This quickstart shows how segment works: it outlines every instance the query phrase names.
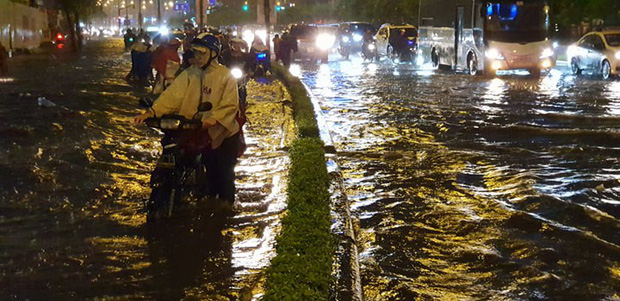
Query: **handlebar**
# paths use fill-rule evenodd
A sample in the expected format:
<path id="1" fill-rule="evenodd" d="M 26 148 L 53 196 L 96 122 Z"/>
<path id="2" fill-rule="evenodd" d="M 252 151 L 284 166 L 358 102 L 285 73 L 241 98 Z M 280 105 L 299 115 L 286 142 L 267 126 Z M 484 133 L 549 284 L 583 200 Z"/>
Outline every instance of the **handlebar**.
<path id="1" fill-rule="evenodd" d="M 186 130 L 197 130 L 202 128 L 202 121 L 200 120 L 188 119 L 182 116 L 178 115 L 165 115 L 159 118 L 151 117 L 146 119 L 145 123 L 148 127 L 160 129 L 165 131 Z"/>

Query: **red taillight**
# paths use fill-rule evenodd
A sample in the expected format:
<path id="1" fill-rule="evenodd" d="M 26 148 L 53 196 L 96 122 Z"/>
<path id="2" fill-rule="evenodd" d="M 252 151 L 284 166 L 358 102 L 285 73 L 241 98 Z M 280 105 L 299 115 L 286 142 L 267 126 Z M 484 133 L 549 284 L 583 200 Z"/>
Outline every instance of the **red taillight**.
<path id="1" fill-rule="evenodd" d="M 57 48 L 59 49 L 63 49 L 64 48 L 64 44 L 57 44 Z"/>
<path id="2" fill-rule="evenodd" d="M 56 40 L 63 40 L 64 38 L 64 36 L 62 34 L 58 33 L 56 38 L 58 39 Z"/>

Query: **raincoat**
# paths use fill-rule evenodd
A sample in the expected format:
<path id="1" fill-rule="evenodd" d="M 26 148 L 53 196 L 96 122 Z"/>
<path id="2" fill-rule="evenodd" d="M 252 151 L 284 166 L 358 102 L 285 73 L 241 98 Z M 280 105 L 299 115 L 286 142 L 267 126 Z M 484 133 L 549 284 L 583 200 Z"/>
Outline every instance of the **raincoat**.
<path id="1" fill-rule="evenodd" d="M 212 149 L 218 148 L 226 138 L 232 137 L 240 131 L 240 126 L 237 120 L 239 112 L 239 101 L 237 89 L 237 81 L 232 75 L 229 69 L 214 61 L 206 70 L 195 66 L 191 66 L 181 73 L 176 79 L 160 96 L 154 104 L 152 108 L 156 116 L 175 113 L 190 119 L 194 118 L 200 103 L 209 102 L 213 105 L 212 110 L 200 113 L 203 121 L 208 118 L 212 118 L 218 121 L 218 125 L 208 129 Z"/>

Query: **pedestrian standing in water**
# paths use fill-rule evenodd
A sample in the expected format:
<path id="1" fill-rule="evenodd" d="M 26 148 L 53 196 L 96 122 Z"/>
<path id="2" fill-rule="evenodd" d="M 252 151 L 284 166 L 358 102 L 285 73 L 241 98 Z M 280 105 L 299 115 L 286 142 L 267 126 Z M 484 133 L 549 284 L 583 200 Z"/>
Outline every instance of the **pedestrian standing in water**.
<path id="1" fill-rule="evenodd" d="M 5 48 L 1 42 L 0 43 L 0 75 L 6 75 L 8 72 L 8 57 L 7 52 Z"/>

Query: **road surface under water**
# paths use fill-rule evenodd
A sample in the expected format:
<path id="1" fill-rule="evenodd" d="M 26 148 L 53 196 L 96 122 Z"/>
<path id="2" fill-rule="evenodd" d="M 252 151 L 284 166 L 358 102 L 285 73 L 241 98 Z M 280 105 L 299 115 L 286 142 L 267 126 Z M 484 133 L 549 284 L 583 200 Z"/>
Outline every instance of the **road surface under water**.
<path id="1" fill-rule="evenodd" d="M 383 63 L 363 63 L 357 57 L 349 61 L 336 61 L 323 65 L 293 65 L 291 70 L 299 76 L 319 101 L 333 138 L 353 213 L 359 219 L 358 239 L 361 246 L 361 275 L 365 300 L 462 299 L 523 300 L 537 299 L 592 300 L 620 298 L 620 80 L 602 81 L 591 76 L 577 77 L 556 69 L 539 79 L 533 79 L 518 73 L 508 74 L 492 79 Z"/>
<path id="2" fill-rule="evenodd" d="M 288 156 L 280 149 L 287 118 L 276 90 L 269 88 L 264 95 L 252 95 L 261 85 L 254 85 L 249 96 L 260 96 L 261 108 L 267 108 L 267 112 L 260 112 L 251 104 L 247 136 L 249 149 L 237 167 L 237 200 L 239 212 L 234 218 L 224 218 L 207 202 L 192 202 L 178 208 L 174 219 L 153 227 L 146 226 L 142 203 L 149 193 L 148 180 L 160 151 L 159 134 L 142 126 L 138 127 L 128 124 L 138 112 L 137 97 L 147 92 L 130 86 L 122 80 L 130 68 L 129 55 L 123 51 L 122 40 L 90 41 L 80 57 L 61 52 L 17 57 L 11 61 L 12 77 L 0 79 L 0 221 L 0 299 L 63 300 L 71 299 L 168 300 L 190 299 L 215 300 L 248 300 L 261 294 L 262 271 L 274 254 L 273 246 L 281 212 L 285 209 L 285 188 Z M 53 102 L 43 101 L 38 105 L 38 96 Z M 272 115 L 279 108 L 277 119 Z"/>

